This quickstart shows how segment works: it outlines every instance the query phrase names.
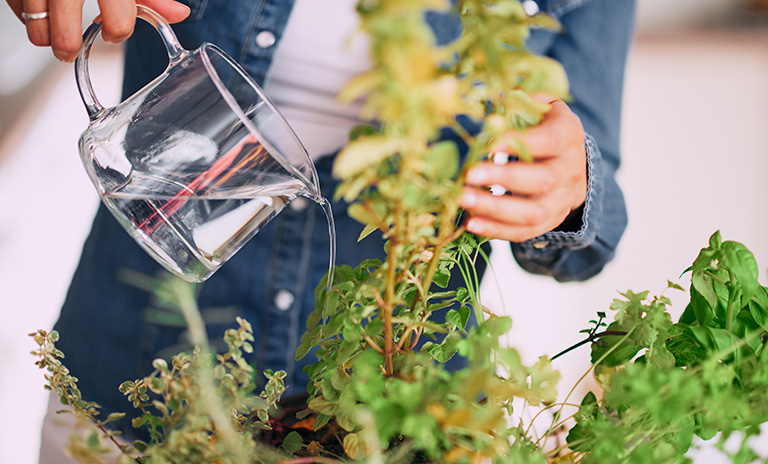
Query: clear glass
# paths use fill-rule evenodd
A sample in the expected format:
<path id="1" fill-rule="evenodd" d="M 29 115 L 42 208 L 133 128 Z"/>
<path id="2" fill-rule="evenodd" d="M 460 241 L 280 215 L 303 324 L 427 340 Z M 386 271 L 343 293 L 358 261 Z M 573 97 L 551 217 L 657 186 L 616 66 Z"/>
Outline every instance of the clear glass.
<path id="1" fill-rule="evenodd" d="M 153 257 L 168 270 L 189 282 L 205 281 L 291 201 L 301 195 L 322 203 L 316 172 L 307 153 L 287 123 L 264 93 L 242 68 L 217 47 L 207 43 L 194 51 L 183 50 L 162 17 L 140 5 L 137 15 L 155 26 L 166 44 L 170 60 L 168 68 L 151 83 L 115 107 L 103 108 L 94 95 L 88 74 L 87 59 L 93 40 L 100 28 L 96 21 L 85 31 L 83 48 L 75 64 L 78 84 L 91 121 L 80 139 L 80 152 L 85 168 L 107 207 L 129 234 Z"/>

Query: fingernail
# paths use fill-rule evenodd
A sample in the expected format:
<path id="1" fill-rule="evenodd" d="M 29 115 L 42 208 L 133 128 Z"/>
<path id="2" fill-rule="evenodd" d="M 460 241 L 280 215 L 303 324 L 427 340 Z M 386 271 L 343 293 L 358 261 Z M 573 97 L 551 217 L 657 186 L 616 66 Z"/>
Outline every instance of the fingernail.
<path id="1" fill-rule="evenodd" d="M 68 54 L 64 52 L 54 51 L 53 50 L 53 54 L 55 58 L 59 61 L 63 63 L 68 63 L 73 62 L 77 55 L 75 54 Z"/>
<path id="2" fill-rule="evenodd" d="M 460 202 L 462 206 L 466 208 L 470 208 L 476 205 L 478 200 L 477 201 L 477 196 L 473 193 L 469 192 L 465 192 L 462 196 L 461 200 Z"/>

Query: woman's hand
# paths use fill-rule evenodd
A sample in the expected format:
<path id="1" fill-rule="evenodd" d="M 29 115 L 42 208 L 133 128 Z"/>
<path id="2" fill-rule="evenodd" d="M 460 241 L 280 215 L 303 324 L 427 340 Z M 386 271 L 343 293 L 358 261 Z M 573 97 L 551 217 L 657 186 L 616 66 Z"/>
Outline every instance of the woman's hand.
<path id="1" fill-rule="evenodd" d="M 26 26 L 29 41 L 35 45 L 45 47 L 50 46 L 55 57 L 61 61 L 70 62 L 75 59 L 82 45 L 82 13 L 84 0 L 6 0 L 13 11 Z M 101 11 L 102 35 L 105 41 L 116 43 L 126 40 L 133 32 L 136 19 L 136 3 L 142 4 L 156 11 L 170 23 L 180 22 L 188 16 L 190 11 L 187 6 L 173 0 L 110 0 L 97 0 Z"/>
<path id="2" fill-rule="evenodd" d="M 551 103 L 551 108 L 539 125 L 520 132 L 512 131 L 505 133 L 498 144 L 493 147 L 493 151 L 515 154 L 510 144 L 511 140 L 517 139 L 523 142 L 530 152 L 533 162 L 513 162 L 499 165 L 489 161 L 479 163 L 467 172 L 461 205 L 469 215 L 467 230 L 478 235 L 515 242 L 522 242 L 557 228 L 571 213 L 578 214 L 587 197 L 587 160 L 583 128 L 580 120 L 563 101 L 537 94 L 534 99 Z M 498 196 L 491 193 L 488 188 L 499 184 L 508 194 Z"/>

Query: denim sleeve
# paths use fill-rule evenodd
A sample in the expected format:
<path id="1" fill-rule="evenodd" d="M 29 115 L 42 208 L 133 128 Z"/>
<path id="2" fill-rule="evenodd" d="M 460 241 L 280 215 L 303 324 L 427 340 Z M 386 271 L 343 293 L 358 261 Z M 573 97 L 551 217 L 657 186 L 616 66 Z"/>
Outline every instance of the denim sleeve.
<path id="1" fill-rule="evenodd" d="M 552 231 L 525 242 L 510 244 L 515 258 L 522 268 L 529 272 L 553 276 L 557 281 L 575 281 L 587 279 L 597 274 L 614 256 L 615 250 L 627 224 L 627 215 L 623 197 L 615 178 L 620 162 L 619 137 L 622 95 L 625 65 L 632 38 L 635 6 L 635 0 L 552 0 L 544 11 L 559 19 L 564 29 L 561 33 L 553 35 L 544 53 L 562 63 L 568 75 L 573 99 L 568 105 L 580 117 L 586 133 L 585 142 L 588 161 L 588 190 L 580 225 L 573 231 Z"/>

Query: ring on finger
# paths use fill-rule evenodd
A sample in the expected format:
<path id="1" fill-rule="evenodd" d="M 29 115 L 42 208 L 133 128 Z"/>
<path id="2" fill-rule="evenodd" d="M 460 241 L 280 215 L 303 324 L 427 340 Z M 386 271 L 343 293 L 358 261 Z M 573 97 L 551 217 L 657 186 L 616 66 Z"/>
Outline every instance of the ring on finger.
<path id="1" fill-rule="evenodd" d="M 22 11 L 21 16 L 24 20 L 39 20 L 48 18 L 50 12 L 46 11 L 42 11 L 44 12 L 32 13 L 23 12 Z"/>

